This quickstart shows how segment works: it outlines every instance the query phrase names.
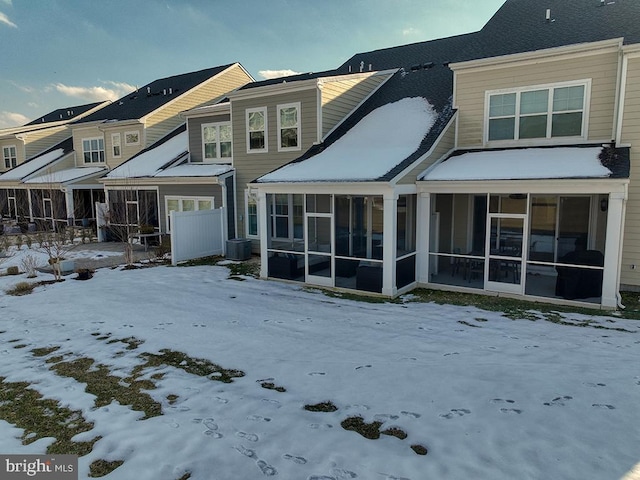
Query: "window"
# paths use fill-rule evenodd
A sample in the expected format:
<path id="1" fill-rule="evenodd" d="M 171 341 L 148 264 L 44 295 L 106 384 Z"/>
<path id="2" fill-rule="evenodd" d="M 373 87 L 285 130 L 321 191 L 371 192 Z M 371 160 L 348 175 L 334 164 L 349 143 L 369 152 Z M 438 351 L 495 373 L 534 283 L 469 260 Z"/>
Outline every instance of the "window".
<path id="1" fill-rule="evenodd" d="M 189 211 L 210 210 L 214 208 L 214 197 L 169 197 L 168 195 L 165 199 L 165 206 L 167 231 L 169 234 L 171 230 L 170 221 L 170 211 L 184 212 Z"/>
<path id="2" fill-rule="evenodd" d="M 3 147 L 3 151 L 4 165 L 6 169 L 17 167 L 17 159 L 16 146 L 7 146 Z"/>
<path id="3" fill-rule="evenodd" d="M 270 195 L 271 217 L 271 234 L 273 238 L 293 240 L 303 238 L 304 216 L 304 195 L 300 194 L 274 194 Z"/>
<path id="4" fill-rule="evenodd" d="M 127 131 L 129 132 L 125 132 L 125 145 L 138 145 L 140 142 L 139 136 L 139 132 L 137 131 Z"/>
<path id="5" fill-rule="evenodd" d="M 488 120 L 486 137 L 488 141 L 501 141 L 531 139 L 545 139 L 559 137 L 576 137 L 585 136 L 585 113 L 589 82 L 578 84 L 522 89 L 516 91 L 501 93 L 487 94 Z"/>
<path id="6" fill-rule="evenodd" d="M 295 104 L 278 105 L 278 150 L 281 151 L 300 150 L 300 103 L 293 103 Z"/>
<path id="7" fill-rule="evenodd" d="M 246 216 L 247 220 L 246 224 L 247 232 L 247 236 L 256 237 L 258 236 L 258 212 L 257 203 L 256 199 L 249 196 L 247 196 L 247 203 L 246 201 L 247 209 Z"/>
<path id="8" fill-rule="evenodd" d="M 247 143 L 247 150 L 249 153 L 258 152 L 265 152 L 268 150 L 267 133 L 267 110 L 265 106 L 261 108 L 251 109 L 247 109 L 246 113 Z"/>
<path id="9" fill-rule="evenodd" d="M 113 157 L 116 158 L 120 158 L 121 156 L 121 133 L 111 134 L 112 145 L 112 149 Z"/>
<path id="10" fill-rule="evenodd" d="M 204 161 L 214 161 L 224 159 L 229 159 L 224 161 L 230 161 L 232 154 L 232 132 L 230 122 L 221 123 L 203 124 L 202 127 L 203 151 L 203 157 Z"/>
<path id="11" fill-rule="evenodd" d="M 93 138 L 89 139 L 82 139 L 83 149 L 83 153 L 84 163 L 104 163 L 104 142 L 103 138 Z"/>

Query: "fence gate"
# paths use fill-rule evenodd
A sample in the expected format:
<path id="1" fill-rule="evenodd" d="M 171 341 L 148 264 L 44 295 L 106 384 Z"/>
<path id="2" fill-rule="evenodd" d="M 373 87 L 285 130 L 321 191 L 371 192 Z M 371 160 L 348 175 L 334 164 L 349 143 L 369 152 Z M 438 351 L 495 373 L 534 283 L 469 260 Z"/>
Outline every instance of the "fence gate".
<path id="1" fill-rule="evenodd" d="M 223 208 L 210 210 L 188 211 L 180 212 L 170 211 L 171 239 L 171 256 L 173 265 L 183 261 L 215 255 L 224 255 L 225 235 L 225 216 Z"/>

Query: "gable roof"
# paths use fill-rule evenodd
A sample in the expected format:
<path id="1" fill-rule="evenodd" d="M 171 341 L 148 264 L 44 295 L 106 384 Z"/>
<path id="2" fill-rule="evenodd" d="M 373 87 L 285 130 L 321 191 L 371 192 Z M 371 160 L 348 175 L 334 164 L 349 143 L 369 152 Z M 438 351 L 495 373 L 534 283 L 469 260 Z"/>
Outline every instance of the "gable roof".
<path id="1" fill-rule="evenodd" d="M 528 0 L 507 0 L 486 24 L 472 42 L 468 44 L 462 56 L 468 59 L 476 59 L 520 53 L 568 45 L 592 42 L 623 37 L 625 44 L 640 42 L 640 3 L 636 0 L 547 0 L 543 2 Z M 549 10 L 549 20 L 547 21 L 547 10 Z"/>
<path id="2" fill-rule="evenodd" d="M 53 146 L 47 150 L 6 172 L 0 176 L 0 181 L 20 181 L 59 160 L 73 152 L 73 142 L 72 137 L 70 137 Z"/>
<path id="3" fill-rule="evenodd" d="M 44 115 L 24 125 L 27 126 L 38 125 L 66 120 L 72 120 L 97 107 L 106 102 L 95 102 L 89 104 L 60 108 Z"/>
<path id="4" fill-rule="evenodd" d="M 214 76 L 235 64 L 229 64 L 198 71 L 168 77 L 156 80 L 119 99 L 106 107 L 73 123 L 78 124 L 96 121 L 140 119 Z"/>

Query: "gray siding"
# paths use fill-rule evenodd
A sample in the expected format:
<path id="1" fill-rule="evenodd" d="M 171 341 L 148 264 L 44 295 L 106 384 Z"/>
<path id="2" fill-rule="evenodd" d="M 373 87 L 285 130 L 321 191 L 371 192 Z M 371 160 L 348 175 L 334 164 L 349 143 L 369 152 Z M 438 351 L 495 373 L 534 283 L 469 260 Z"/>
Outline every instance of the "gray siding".
<path id="1" fill-rule="evenodd" d="M 222 190 L 221 186 L 217 185 L 195 184 L 179 184 L 177 185 L 161 185 L 158 187 L 159 197 L 159 207 L 161 231 L 166 233 L 166 212 L 165 197 L 169 196 L 186 197 L 214 197 L 214 208 L 219 208 L 223 205 Z"/>
<path id="2" fill-rule="evenodd" d="M 230 121 L 230 114 L 220 115 L 206 117 L 189 118 L 187 122 L 189 149 L 191 161 L 198 162 L 203 162 L 202 125 L 204 124 L 222 122 L 226 122 Z"/>
<path id="3" fill-rule="evenodd" d="M 313 145 L 317 138 L 317 88 L 307 90 L 297 91 L 291 93 L 267 96 L 259 98 L 231 101 L 232 117 L 234 166 L 236 170 L 236 194 L 238 226 L 238 235 L 243 238 L 246 233 L 244 221 L 245 204 L 244 193 L 249 183 L 261 176 L 268 173 L 300 156 Z M 277 143 L 277 105 L 295 102 L 301 102 L 301 149 L 296 151 L 278 152 Z M 267 107 L 267 125 L 268 153 L 247 153 L 246 140 L 246 108 Z"/>

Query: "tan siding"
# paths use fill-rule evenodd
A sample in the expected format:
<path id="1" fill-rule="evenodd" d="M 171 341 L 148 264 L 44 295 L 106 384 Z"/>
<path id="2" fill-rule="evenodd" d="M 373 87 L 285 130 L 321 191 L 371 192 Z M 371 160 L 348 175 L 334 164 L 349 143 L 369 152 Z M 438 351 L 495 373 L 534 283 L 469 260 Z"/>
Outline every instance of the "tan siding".
<path id="1" fill-rule="evenodd" d="M 61 127 L 44 129 L 29 133 L 26 137 L 25 151 L 27 159 L 32 157 L 46 150 L 69 137 L 71 133 L 67 126 L 61 126 Z"/>
<path id="2" fill-rule="evenodd" d="M 99 130 L 99 128 L 96 124 L 96 126 L 85 127 L 81 127 L 73 129 L 73 147 L 76 154 L 76 162 L 77 166 L 90 165 L 84 163 L 83 154 L 83 139 L 94 138 L 104 138 L 103 132 Z"/>
<path id="3" fill-rule="evenodd" d="M 146 133 L 145 146 L 149 146 L 184 122 L 184 118 L 180 117 L 180 112 L 203 105 L 215 103 L 223 98 L 231 91 L 251 81 L 242 68 L 236 65 L 216 77 L 212 80 L 204 83 L 181 96 L 175 101 L 149 116 L 146 121 Z"/>
<path id="4" fill-rule="evenodd" d="M 443 135 L 439 143 L 435 147 L 431 155 L 430 155 L 417 165 L 397 183 L 401 184 L 414 184 L 420 174 L 436 161 L 448 152 L 454 148 L 455 142 L 455 122 L 451 122 L 451 124 Z"/>
<path id="5" fill-rule="evenodd" d="M 623 144 L 631 144 L 631 168 L 629 194 L 626 210 L 623 251 L 621 271 L 621 284 L 640 289 L 640 58 L 629 59 L 624 108 L 622 136 L 621 140 Z M 632 269 L 630 265 L 636 265 L 636 269 Z"/>
<path id="6" fill-rule="evenodd" d="M 585 79 L 592 79 L 590 103 L 588 139 L 598 141 L 610 139 L 612 132 L 618 60 L 615 52 L 577 58 L 567 58 L 528 65 L 516 65 L 484 71 L 461 71 L 456 73 L 456 98 L 454 102 L 459 109 L 460 129 L 458 148 L 468 148 L 482 146 L 484 119 L 485 91 L 491 90 L 522 87 Z"/>
<path id="7" fill-rule="evenodd" d="M 13 139 L 0 140 L 0 173 L 4 172 L 8 170 L 5 166 L 4 160 L 3 149 L 5 147 L 15 146 L 16 150 L 16 157 L 17 165 L 23 164 L 26 159 L 25 156 L 25 149 L 24 142 L 18 139 L 12 138 Z"/>
<path id="8" fill-rule="evenodd" d="M 317 137 L 317 90 L 313 88 L 286 94 L 273 95 L 259 98 L 232 101 L 232 117 L 234 166 L 236 170 L 236 190 L 237 212 L 238 220 L 241 214 L 243 221 L 238 221 L 238 231 L 240 236 L 245 236 L 244 215 L 244 193 L 248 183 L 300 156 L 313 145 Z M 288 152 L 278 152 L 277 145 L 277 105 L 295 102 L 301 102 L 301 150 Z M 246 108 L 267 107 L 268 153 L 247 153 L 246 142 Z"/>
<path id="9" fill-rule="evenodd" d="M 103 127 L 104 132 L 105 150 L 105 159 L 107 164 L 111 169 L 115 168 L 144 149 L 144 139 L 143 124 L 138 124 L 136 125 Z M 113 156 L 113 149 L 112 134 L 120 134 L 121 155 L 119 159 Z M 127 145 L 125 141 L 125 132 L 137 132 L 139 135 L 139 143 L 135 144 Z"/>
<path id="10" fill-rule="evenodd" d="M 322 85 L 322 94 L 321 98 L 322 112 L 322 133 L 323 137 L 345 117 L 377 87 L 388 77 L 381 75 L 368 76 L 370 77 L 345 80 L 327 82 Z"/>

